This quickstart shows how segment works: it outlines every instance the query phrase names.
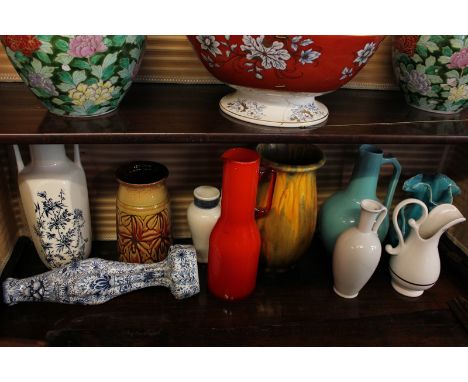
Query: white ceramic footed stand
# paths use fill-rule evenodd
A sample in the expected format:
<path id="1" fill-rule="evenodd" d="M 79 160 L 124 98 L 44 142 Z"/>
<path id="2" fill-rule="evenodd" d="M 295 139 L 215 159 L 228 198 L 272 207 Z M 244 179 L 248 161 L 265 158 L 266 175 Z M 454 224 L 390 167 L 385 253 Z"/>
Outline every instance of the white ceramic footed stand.
<path id="1" fill-rule="evenodd" d="M 249 88 L 229 85 L 237 90 L 236 91 L 223 97 L 220 101 L 220 107 L 223 112 L 237 119 L 248 122 L 267 126 L 282 127 L 310 127 L 322 124 L 327 120 L 329 113 L 327 107 L 323 104 L 315 100 L 315 97 L 321 95 L 321 93 L 308 93 L 281 91 Z"/>

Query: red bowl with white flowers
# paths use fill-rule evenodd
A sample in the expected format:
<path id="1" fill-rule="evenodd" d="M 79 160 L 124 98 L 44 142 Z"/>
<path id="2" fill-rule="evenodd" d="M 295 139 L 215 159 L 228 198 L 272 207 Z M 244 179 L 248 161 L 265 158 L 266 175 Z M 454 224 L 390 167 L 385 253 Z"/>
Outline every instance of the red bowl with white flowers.
<path id="1" fill-rule="evenodd" d="M 336 90 L 352 79 L 366 64 L 385 36 L 363 36 L 287 35 L 283 36 L 263 35 L 200 35 L 188 37 L 203 64 L 213 76 L 236 89 L 234 93 L 225 96 L 220 102 L 221 109 L 226 113 L 238 119 L 263 125 L 300 127 L 311 126 L 323 123 L 328 118 L 328 111 L 325 105 L 315 100 L 316 96 Z"/>

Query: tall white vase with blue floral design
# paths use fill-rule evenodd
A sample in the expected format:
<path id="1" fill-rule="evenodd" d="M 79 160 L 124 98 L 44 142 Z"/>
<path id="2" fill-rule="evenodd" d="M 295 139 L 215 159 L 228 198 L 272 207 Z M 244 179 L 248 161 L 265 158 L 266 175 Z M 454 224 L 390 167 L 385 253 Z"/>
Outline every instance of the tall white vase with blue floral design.
<path id="1" fill-rule="evenodd" d="M 18 182 L 24 211 L 35 247 L 41 259 L 48 268 L 56 268 L 67 264 L 74 260 L 80 260 L 88 257 L 91 250 L 91 225 L 86 177 L 80 161 L 79 145 L 74 145 L 74 162 L 66 156 L 64 145 L 55 145 L 30 145 L 31 162 L 25 167 L 18 147 L 14 145 L 14 149 L 18 170 Z"/>

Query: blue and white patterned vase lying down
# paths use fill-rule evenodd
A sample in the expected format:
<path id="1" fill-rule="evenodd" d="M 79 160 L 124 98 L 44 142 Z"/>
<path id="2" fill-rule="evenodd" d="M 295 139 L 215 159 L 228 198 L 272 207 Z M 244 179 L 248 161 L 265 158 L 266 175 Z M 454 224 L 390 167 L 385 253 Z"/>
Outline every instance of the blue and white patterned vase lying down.
<path id="1" fill-rule="evenodd" d="M 94 305 L 103 303 L 113 298 L 136 290 L 153 286 L 163 286 L 169 288 L 175 299 L 184 299 L 197 294 L 200 290 L 195 247 L 187 245 L 175 245 L 170 247 L 168 257 L 159 263 L 144 264 L 126 263 L 93 258 L 81 261 L 77 260 L 66 266 L 41 274 L 20 280 L 9 278 L 2 284 L 3 294 L 3 301 L 8 305 L 14 305 L 21 302 L 51 302 L 71 304 Z"/>
<path id="2" fill-rule="evenodd" d="M 64 145 L 30 145 L 31 162 L 25 167 L 17 145 L 14 149 L 18 168 L 18 182 L 23 207 L 32 239 L 34 243 L 36 250 L 44 264 L 49 268 L 56 268 L 67 264 L 75 260 L 81 260 L 87 258 L 91 251 L 91 224 L 86 177 L 80 161 L 79 145 L 74 145 L 74 162 L 66 156 Z"/>

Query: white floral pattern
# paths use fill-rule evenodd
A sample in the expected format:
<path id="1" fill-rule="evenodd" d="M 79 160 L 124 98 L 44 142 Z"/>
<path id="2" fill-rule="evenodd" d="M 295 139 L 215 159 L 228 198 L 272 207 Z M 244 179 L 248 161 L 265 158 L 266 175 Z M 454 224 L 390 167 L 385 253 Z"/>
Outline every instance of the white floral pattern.
<path id="1" fill-rule="evenodd" d="M 353 68 L 344 67 L 341 73 L 340 81 L 341 80 L 346 79 L 348 77 L 352 77 L 353 75 Z"/>
<path id="2" fill-rule="evenodd" d="M 232 112 L 239 113 L 254 119 L 259 119 L 264 115 L 263 110 L 265 109 L 265 105 L 259 104 L 255 101 L 244 99 L 236 99 L 236 100 L 227 104 L 227 108 Z"/>
<path id="3" fill-rule="evenodd" d="M 373 54 L 376 48 L 376 44 L 373 42 L 369 42 L 371 43 L 366 43 L 365 47 L 357 52 L 357 56 L 353 62 L 359 63 L 359 67 L 360 66 L 364 65 Z"/>
<path id="4" fill-rule="evenodd" d="M 316 51 L 311 50 L 313 49 L 309 49 L 301 52 L 301 56 L 299 60 L 300 63 L 304 65 L 305 64 L 309 64 L 311 63 L 320 57 L 321 53 Z"/>
<path id="5" fill-rule="evenodd" d="M 246 58 L 250 60 L 257 59 L 261 59 L 261 64 L 265 69 L 269 69 L 273 68 L 281 70 L 285 70 L 287 65 L 286 62 L 291 57 L 287 50 L 283 48 L 284 44 L 278 41 L 274 41 L 269 47 L 263 44 L 264 37 L 263 35 L 256 38 L 248 35 L 243 37 L 243 41 L 244 45 L 241 45 L 241 50 L 247 52 Z"/>
<path id="6" fill-rule="evenodd" d="M 207 51 L 213 55 L 214 56 L 222 54 L 219 48 L 220 44 L 213 35 L 201 35 L 196 37 L 199 42 L 202 49 Z"/>
<path id="7" fill-rule="evenodd" d="M 315 103 L 307 103 L 309 104 L 299 105 L 291 109 L 292 113 L 289 120 L 299 122 L 304 122 L 316 120 L 322 118 L 326 116 L 325 112 L 319 109 Z"/>

